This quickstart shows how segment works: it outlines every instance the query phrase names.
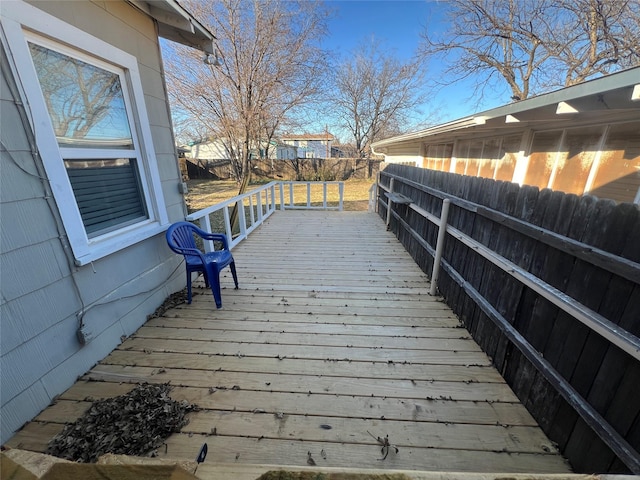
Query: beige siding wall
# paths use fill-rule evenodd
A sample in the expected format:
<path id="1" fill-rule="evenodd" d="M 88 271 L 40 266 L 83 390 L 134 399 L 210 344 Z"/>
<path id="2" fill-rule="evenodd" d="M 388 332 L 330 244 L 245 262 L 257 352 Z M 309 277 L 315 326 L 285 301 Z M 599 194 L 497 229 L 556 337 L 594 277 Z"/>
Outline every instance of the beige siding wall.
<path id="1" fill-rule="evenodd" d="M 418 141 L 412 141 L 386 147 L 374 153 L 380 153 L 385 155 L 385 163 L 397 163 L 414 165 L 419 167 L 423 165 L 424 155 L 422 142 Z"/>
<path id="2" fill-rule="evenodd" d="M 473 138 L 461 138 L 447 143 L 425 142 L 423 166 L 432 169 L 519 183 L 581 195 L 587 193 L 621 202 L 633 202 L 637 197 L 640 186 L 640 121 L 607 124 L 534 131 L 529 142 L 526 132 L 493 137 Z M 396 163 L 406 160 L 414 161 L 416 156 L 399 154 L 393 158 Z M 528 145 L 521 154 L 523 138 Z"/>
<path id="3" fill-rule="evenodd" d="M 169 294 L 181 288 L 185 282 L 180 260 L 170 252 L 161 234 L 81 267 L 75 266 L 66 241 L 66 236 L 39 159 L 33 157 L 29 136 L 33 134 L 22 123 L 14 92 L 8 87 L 14 77 L 3 67 L 1 95 L 0 133 L 3 146 L 0 203 L 2 222 L 0 249 L 0 267 L 2 295 L 0 304 L 1 342 L 0 368 L 2 373 L 0 441 L 4 442 L 18 428 L 35 415 L 120 342 L 122 337 L 134 332 Z M 124 1 L 89 2 L 69 1 L 29 3 L 137 57 L 143 85 L 144 97 L 160 174 L 163 194 L 171 222 L 184 218 L 184 202 L 177 189 L 180 178 L 174 146 L 161 66 L 161 58 L 153 21 Z M 92 338 L 85 346 L 81 345 L 75 337 L 81 318 Z"/>

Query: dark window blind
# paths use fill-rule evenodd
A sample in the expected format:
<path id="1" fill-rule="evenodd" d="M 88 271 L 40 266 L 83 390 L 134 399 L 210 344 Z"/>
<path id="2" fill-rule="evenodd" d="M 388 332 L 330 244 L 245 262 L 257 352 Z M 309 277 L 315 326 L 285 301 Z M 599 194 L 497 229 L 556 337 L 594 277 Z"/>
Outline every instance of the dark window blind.
<path id="1" fill-rule="evenodd" d="M 67 171 L 87 235 L 91 237 L 107 232 L 147 217 L 147 213 L 140 185 L 135 159 L 118 159 L 117 161 L 109 160 L 79 160 L 65 161 Z M 117 165 L 102 165 L 105 163 L 117 163 Z"/>

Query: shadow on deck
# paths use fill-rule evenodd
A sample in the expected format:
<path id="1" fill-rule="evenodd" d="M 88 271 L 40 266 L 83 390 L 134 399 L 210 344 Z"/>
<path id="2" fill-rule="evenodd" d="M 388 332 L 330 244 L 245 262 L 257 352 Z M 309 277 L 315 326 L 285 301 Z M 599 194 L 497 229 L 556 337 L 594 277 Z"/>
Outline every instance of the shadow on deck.
<path id="1" fill-rule="evenodd" d="M 191 415 L 189 424 L 168 440 L 167 457 L 194 459 L 203 441 L 208 443 L 209 455 L 197 474 L 203 478 L 215 478 L 213 463 L 235 464 L 226 471 L 227 478 L 256 478 L 240 474 L 254 464 L 308 466 L 310 456 L 319 467 L 394 469 L 434 471 L 568 473 L 569 467 L 445 303 L 429 295 L 427 278 L 376 215 L 362 212 L 276 212 L 265 224 L 234 250 L 241 290 L 233 290 L 229 271 L 221 280 L 223 308 L 217 311 L 210 291 L 197 287 L 193 303 L 168 310 L 164 316 L 150 320 L 11 440 L 10 445 L 43 451 L 48 440 L 67 422 L 75 420 L 90 404 L 84 399 L 118 395 L 131 389 L 136 381 L 173 384 L 172 397 L 196 403 L 202 410 Z M 376 437 L 385 437 L 400 450 L 391 450 L 384 461 Z"/>

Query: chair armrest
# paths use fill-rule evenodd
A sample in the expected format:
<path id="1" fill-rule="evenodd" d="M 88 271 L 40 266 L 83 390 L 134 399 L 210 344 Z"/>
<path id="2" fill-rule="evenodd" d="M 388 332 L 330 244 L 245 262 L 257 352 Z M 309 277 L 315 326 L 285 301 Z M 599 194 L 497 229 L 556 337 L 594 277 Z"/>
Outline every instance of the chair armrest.
<path id="1" fill-rule="evenodd" d="M 204 265 L 205 260 L 203 254 L 200 250 L 196 248 L 182 247 L 177 247 L 177 249 L 181 255 L 187 255 L 196 256 L 200 257 Z"/>
<path id="2" fill-rule="evenodd" d="M 229 249 L 227 236 L 225 234 L 213 233 L 209 233 L 204 231 L 200 231 L 202 232 L 200 236 L 204 239 L 207 240 L 220 241 L 223 245 L 223 249 L 227 250 Z"/>
<path id="3" fill-rule="evenodd" d="M 199 249 L 195 248 L 183 247 L 177 247 L 180 251 L 181 254 L 198 255 L 196 254 L 202 253 Z"/>

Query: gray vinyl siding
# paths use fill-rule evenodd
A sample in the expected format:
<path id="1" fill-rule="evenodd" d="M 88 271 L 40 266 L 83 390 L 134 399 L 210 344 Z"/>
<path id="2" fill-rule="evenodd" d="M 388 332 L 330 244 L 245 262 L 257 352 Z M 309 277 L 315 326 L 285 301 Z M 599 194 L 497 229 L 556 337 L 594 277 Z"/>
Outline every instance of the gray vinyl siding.
<path id="1" fill-rule="evenodd" d="M 38 178 L 38 168 L 5 78 L 2 76 L 0 99 L 0 133 L 3 145 L 0 167 L 0 285 L 2 292 L 0 303 L 0 362 L 1 442 L 5 442 L 23 424 L 34 417 L 81 375 L 112 351 L 121 341 L 121 337 L 131 335 L 168 295 L 184 287 L 185 278 L 180 259 L 169 250 L 162 234 L 81 267 L 76 267 L 65 246 L 64 232 L 55 203 L 47 204 L 45 181 Z M 30 2 L 42 9 L 136 56 L 139 60 L 146 105 L 159 169 L 163 194 L 170 222 L 184 219 L 185 209 L 182 196 L 177 189 L 180 179 L 162 75 L 160 52 L 153 22 L 126 2 L 72 2 Z M 85 311 L 83 321 L 94 338 L 83 347 L 77 340 L 76 332 L 83 307 Z"/>

